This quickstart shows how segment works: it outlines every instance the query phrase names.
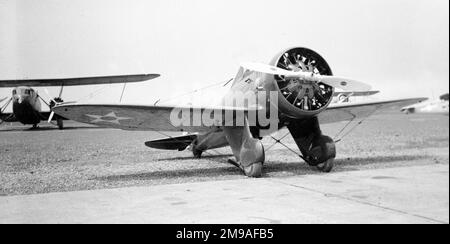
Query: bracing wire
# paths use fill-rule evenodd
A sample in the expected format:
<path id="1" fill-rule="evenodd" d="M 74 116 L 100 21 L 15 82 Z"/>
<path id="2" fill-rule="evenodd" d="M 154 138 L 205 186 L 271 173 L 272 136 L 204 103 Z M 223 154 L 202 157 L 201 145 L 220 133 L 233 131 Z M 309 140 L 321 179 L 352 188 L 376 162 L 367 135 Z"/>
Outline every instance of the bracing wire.
<path id="1" fill-rule="evenodd" d="M 222 81 L 197 89 L 181 94 L 178 96 L 170 98 L 165 99 L 161 100 L 163 99 L 156 100 L 158 101 L 154 103 L 162 103 L 175 100 L 176 99 L 178 99 L 198 92 L 201 91 L 217 86 L 224 84 L 223 86 L 225 86 L 234 79 L 230 79 L 226 81 L 227 82 Z"/>
<path id="2" fill-rule="evenodd" d="M 375 109 L 366 116 L 364 117 L 352 127 L 346 132 L 347 133 L 342 134 L 347 127 L 356 117 L 356 116 L 346 124 L 346 125 L 334 138 L 335 143 L 337 143 L 341 141 L 348 135 L 353 131 L 360 125 L 368 118 L 376 112 L 382 106 L 377 106 L 376 109 Z M 339 136 L 340 138 L 336 140 Z M 343 135 L 340 135 L 341 134 Z"/>

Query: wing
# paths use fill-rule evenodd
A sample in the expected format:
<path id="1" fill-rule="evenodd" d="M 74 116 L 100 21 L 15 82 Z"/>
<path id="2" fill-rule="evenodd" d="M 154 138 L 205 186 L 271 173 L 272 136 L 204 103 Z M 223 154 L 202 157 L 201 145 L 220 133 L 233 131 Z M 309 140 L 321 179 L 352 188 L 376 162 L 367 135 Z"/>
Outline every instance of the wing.
<path id="1" fill-rule="evenodd" d="M 237 114 L 237 112 L 247 113 L 251 109 L 232 107 L 203 107 L 199 108 L 185 107 L 154 106 L 132 105 L 116 105 L 108 104 L 102 105 L 80 104 L 71 104 L 69 105 L 62 105 L 54 107 L 53 111 L 57 114 L 68 119 L 80 122 L 127 130 L 175 131 L 204 132 L 210 131 L 210 129 L 227 123 L 226 119 L 233 120 L 234 116 L 228 117 L 224 114 Z M 206 123 L 202 116 L 214 110 L 219 110 L 222 115 L 219 120 L 212 123 Z M 251 111 L 256 111 L 261 108 L 256 108 Z"/>
<path id="2" fill-rule="evenodd" d="M 348 96 L 348 95 L 355 96 L 370 96 L 378 93 L 381 91 L 368 91 L 364 92 L 337 92 L 333 93 L 333 96 L 338 96 L 342 94 Z"/>
<path id="3" fill-rule="evenodd" d="M 148 80 L 156 78 L 160 76 L 159 74 L 138 74 L 136 75 L 131 75 L 109 76 L 88 77 L 72 78 L 50 79 L 34 79 L 12 80 L 0 80 L 0 87 L 8 87 L 27 86 L 31 86 L 35 87 L 40 86 L 67 86 L 86 85 L 101 84 L 122 83 L 126 83 L 139 82 Z"/>
<path id="4" fill-rule="evenodd" d="M 334 104 L 330 105 L 327 109 L 318 115 L 319 120 L 321 124 L 331 123 L 367 117 L 376 111 L 380 111 L 390 109 L 401 108 L 407 105 L 413 104 L 421 101 L 427 98 L 413 98 L 409 99 L 391 100 L 374 102 L 354 103 L 350 103 Z"/>

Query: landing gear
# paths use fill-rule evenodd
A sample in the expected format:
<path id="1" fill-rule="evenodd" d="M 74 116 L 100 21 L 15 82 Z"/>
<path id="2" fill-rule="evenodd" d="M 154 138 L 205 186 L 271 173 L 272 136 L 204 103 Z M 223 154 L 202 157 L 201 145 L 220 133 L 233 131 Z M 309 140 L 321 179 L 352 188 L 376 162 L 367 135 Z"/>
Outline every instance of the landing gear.
<path id="1" fill-rule="evenodd" d="M 235 161 L 234 159 L 230 158 L 227 162 L 237 167 L 242 170 L 247 177 L 258 178 L 262 176 L 263 162 L 257 162 L 247 166 L 245 166 Z"/>
<path id="2" fill-rule="evenodd" d="M 316 166 L 318 170 L 319 170 L 326 173 L 330 172 L 333 169 L 334 165 L 334 158 L 331 158 L 325 161 L 326 162 L 321 163 Z"/>
<path id="3" fill-rule="evenodd" d="M 64 127 L 63 120 L 60 118 L 58 118 L 57 121 L 57 125 L 59 130 L 62 130 Z"/>
<path id="4" fill-rule="evenodd" d="M 333 169 L 334 165 L 334 159 L 336 155 L 336 150 L 334 141 L 328 136 L 320 135 L 311 145 L 311 150 L 301 150 L 305 160 L 309 165 L 315 167 L 319 170 L 323 172 L 329 172 Z"/>
<path id="5" fill-rule="evenodd" d="M 336 156 L 336 148 L 334 140 L 328 136 L 322 135 L 317 118 L 316 117 L 308 120 L 298 121 L 294 121 L 287 126 L 292 135 L 303 156 L 303 158 L 308 165 L 315 167 L 319 170 L 323 172 L 329 172 L 333 169 L 334 165 L 334 159 Z"/>
<path id="6" fill-rule="evenodd" d="M 242 169 L 245 175 L 249 177 L 262 177 L 262 172 L 263 164 L 265 160 L 265 154 L 264 147 L 260 140 L 253 137 L 249 128 L 247 118 L 245 118 L 245 122 L 243 127 L 225 127 L 224 132 L 227 140 L 232 150 L 234 157 L 236 160 L 232 163 Z"/>
<path id="7" fill-rule="evenodd" d="M 198 144 L 198 138 L 197 138 L 193 141 L 192 142 L 190 146 L 191 151 L 192 150 L 194 158 L 199 159 L 201 158 L 203 151 L 204 150 L 199 149 Z"/>
<path id="8" fill-rule="evenodd" d="M 249 166 L 243 166 L 242 168 L 246 176 L 256 178 L 258 178 L 262 176 L 262 172 L 263 164 L 262 162 L 257 162 L 259 163 L 254 163 Z"/>
<path id="9" fill-rule="evenodd" d="M 199 159 L 200 159 L 203 152 L 204 151 L 195 148 L 195 145 L 192 150 L 194 157 L 194 158 Z"/>

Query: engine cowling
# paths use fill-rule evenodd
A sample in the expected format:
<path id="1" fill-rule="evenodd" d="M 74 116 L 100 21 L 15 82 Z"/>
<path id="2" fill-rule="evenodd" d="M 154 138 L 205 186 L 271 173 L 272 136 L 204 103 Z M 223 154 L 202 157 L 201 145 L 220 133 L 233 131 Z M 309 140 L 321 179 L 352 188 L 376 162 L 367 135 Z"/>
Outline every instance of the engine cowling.
<path id="1" fill-rule="evenodd" d="M 278 102 L 278 106 L 281 113 L 288 117 L 299 119 L 316 115 L 328 107 L 332 100 L 333 96 L 334 88 L 328 85 L 299 79 L 292 79 L 277 75 L 273 75 L 275 89 L 279 90 Z M 332 72 L 327 62 L 317 53 L 311 49 L 300 47 L 296 47 L 285 50 L 274 57 L 270 64 L 277 67 L 288 70 L 310 72 L 313 74 L 328 75 L 332 75 Z"/>

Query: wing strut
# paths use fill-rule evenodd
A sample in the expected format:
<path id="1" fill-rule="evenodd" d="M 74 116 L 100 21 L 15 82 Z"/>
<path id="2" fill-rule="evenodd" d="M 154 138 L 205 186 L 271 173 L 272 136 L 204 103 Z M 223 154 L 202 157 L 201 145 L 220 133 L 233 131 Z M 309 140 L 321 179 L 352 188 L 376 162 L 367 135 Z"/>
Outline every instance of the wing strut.
<path id="1" fill-rule="evenodd" d="M 122 91 L 119 101 L 121 104 L 123 96 L 126 86 L 127 83 L 124 83 L 122 90 Z"/>
<path id="2" fill-rule="evenodd" d="M 376 107 L 378 108 L 371 112 L 368 116 L 363 118 L 347 131 L 344 133 L 345 129 L 356 119 L 356 116 L 351 119 L 335 136 L 333 139 L 336 143 L 340 142 L 341 140 L 349 134 L 360 125 L 369 117 L 375 113 L 378 109 L 380 107 Z M 278 139 L 273 136 L 270 136 L 274 141 L 272 145 L 271 145 L 265 149 L 266 152 L 270 150 L 271 148 L 277 144 L 281 145 L 304 160 L 306 161 L 303 155 L 302 155 L 281 141 L 285 138 L 291 133 L 287 132 L 286 134 Z"/>
<path id="3" fill-rule="evenodd" d="M 376 112 L 381 106 L 377 106 L 377 108 L 372 111 L 368 116 L 364 117 L 352 127 L 347 131 L 348 132 L 343 133 L 348 126 L 356 119 L 356 116 L 351 119 L 335 136 L 333 139 L 335 142 L 336 143 L 340 142 L 341 140 L 349 134 L 360 125 L 368 118 Z M 338 138 L 340 139 L 337 139 Z"/>
<path id="4" fill-rule="evenodd" d="M 11 102 L 12 101 L 12 97 L 4 104 L 6 105 L 3 105 L 0 109 L 0 114 L 3 113 L 3 112 L 6 108 Z"/>
<path id="5" fill-rule="evenodd" d="M 62 84 L 60 88 L 58 99 L 59 98 L 63 97 L 62 96 L 63 91 L 64 87 L 64 84 Z"/>
<path id="6" fill-rule="evenodd" d="M 12 97 L 1 107 L 0 108 L 0 116 L 3 113 L 3 112 L 11 102 L 12 101 Z M 1 119 L 1 116 L 0 119 L 0 125 L 6 121 L 10 119 L 15 115 L 13 113 L 11 114 L 4 120 Z"/>
<path id="7" fill-rule="evenodd" d="M 279 144 L 283 146 L 290 151 L 298 156 L 305 161 L 306 161 L 305 157 L 304 156 L 293 149 L 291 148 L 287 145 L 282 142 L 282 140 L 290 134 L 290 132 L 287 132 L 286 134 L 279 139 L 275 138 L 274 136 L 270 136 L 274 141 L 274 143 L 265 149 L 265 152 L 269 151 L 271 148 L 277 144 Z"/>

